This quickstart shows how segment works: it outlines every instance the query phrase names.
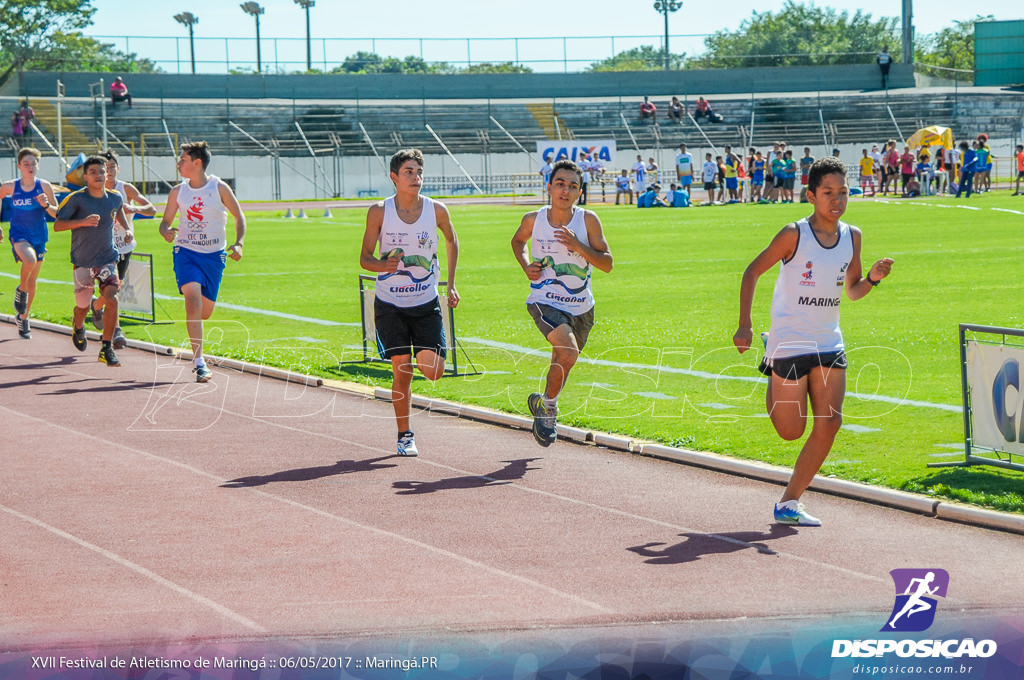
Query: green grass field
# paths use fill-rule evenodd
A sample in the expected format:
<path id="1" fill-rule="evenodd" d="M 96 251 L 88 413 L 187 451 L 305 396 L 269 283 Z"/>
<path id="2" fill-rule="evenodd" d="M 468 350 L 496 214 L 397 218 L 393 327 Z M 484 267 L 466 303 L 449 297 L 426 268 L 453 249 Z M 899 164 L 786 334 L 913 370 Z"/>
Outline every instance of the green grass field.
<path id="1" fill-rule="evenodd" d="M 1024 200 L 1003 191 L 959 200 L 929 198 L 882 203 L 852 199 L 845 219 L 864 230 L 864 266 L 885 255 L 896 259 L 892 275 L 860 302 L 843 302 L 842 325 L 850 360 L 844 428 L 822 474 L 922 492 L 1015 512 L 1024 512 L 1024 475 L 990 468 L 926 468 L 927 463 L 955 460 L 964 454 L 956 325 L 965 322 L 1016 327 L 1024 326 L 1024 281 L 1019 275 L 1024 248 Z M 647 210 L 597 204 L 616 263 L 611 274 L 594 273 L 598 324 L 560 402 L 560 422 L 782 465 L 792 465 L 800 443 L 779 440 L 764 412 L 764 385 L 755 381 L 758 351 L 739 356 L 731 342 L 738 318 L 738 288 L 743 269 L 784 223 L 809 214 L 808 205 L 740 205 L 680 210 Z M 218 308 L 208 329 L 214 333 L 206 351 L 365 384 L 390 385 L 390 372 L 385 364 L 342 363 L 362 358 L 357 274 L 365 210 L 336 210 L 333 218 L 284 220 L 281 212 L 250 214 L 244 261 L 229 262 L 220 302 L 253 309 Z M 480 374 L 413 384 L 419 393 L 523 414 L 527 394 L 537 389 L 546 370 L 547 346 L 524 310 L 527 280 L 511 256 L 509 240 L 525 209 L 517 206 L 454 206 L 450 209 L 463 246 L 457 283 L 463 301 L 456 314 L 457 334 Z M 34 311 L 35 317 L 70 324 L 72 302 L 67 234 L 54 234 L 41 278 L 61 282 L 40 284 Z M 176 297 L 169 247 L 156 233 L 156 220 L 137 223 L 140 251 L 154 253 L 157 294 Z M 183 324 L 152 325 L 126 323 L 128 336 L 174 345 L 186 345 Z M 766 330 L 775 271 L 761 279 L 755 303 L 755 332 Z M 0 267 L 5 276 L 0 303 L 10 309 L 15 263 L 7 257 Z M 157 301 L 159 320 L 182 319 L 180 299 Z M 258 313 L 258 309 L 333 322 L 331 326 Z M 869 399 L 874 394 L 916 402 L 912 405 Z"/>

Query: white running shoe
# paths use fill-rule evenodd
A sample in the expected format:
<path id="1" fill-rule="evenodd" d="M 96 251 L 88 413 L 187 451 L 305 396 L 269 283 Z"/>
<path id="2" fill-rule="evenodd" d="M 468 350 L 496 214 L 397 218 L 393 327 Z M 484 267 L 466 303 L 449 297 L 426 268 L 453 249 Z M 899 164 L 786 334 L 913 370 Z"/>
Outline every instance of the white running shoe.
<path id="1" fill-rule="evenodd" d="M 418 450 L 415 441 L 413 432 L 409 431 L 400 433 L 397 444 L 397 453 L 401 456 L 413 457 L 418 456 Z"/>

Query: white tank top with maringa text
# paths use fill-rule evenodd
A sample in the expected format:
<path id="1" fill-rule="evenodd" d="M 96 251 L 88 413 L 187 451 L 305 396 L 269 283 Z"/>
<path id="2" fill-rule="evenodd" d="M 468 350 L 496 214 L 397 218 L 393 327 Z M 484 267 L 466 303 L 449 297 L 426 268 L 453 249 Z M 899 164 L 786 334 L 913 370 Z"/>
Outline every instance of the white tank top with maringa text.
<path id="1" fill-rule="evenodd" d="M 844 345 L 839 323 L 839 306 L 844 289 L 847 271 L 853 257 L 853 238 L 849 225 L 839 221 L 839 236 L 834 246 L 822 247 L 806 218 L 797 222 L 798 242 L 794 256 L 787 262 L 782 262 L 774 291 L 771 314 L 771 327 L 766 349 L 768 359 L 783 358 L 842 350 Z"/>
<path id="2" fill-rule="evenodd" d="M 438 269 L 437 247 L 438 243 L 436 214 L 434 201 L 426 196 L 421 196 L 422 208 L 419 218 L 412 224 L 405 223 L 398 214 L 394 195 L 384 200 L 384 215 L 379 240 L 379 251 L 382 258 L 398 248 L 402 251 L 402 259 L 396 272 L 379 272 L 375 285 L 375 295 L 377 299 L 396 306 L 406 308 L 425 304 L 437 298 Z"/>
<path id="3" fill-rule="evenodd" d="M 113 230 L 115 246 L 119 255 L 123 255 L 134 251 L 137 245 L 134 239 L 131 242 L 125 243 L 126 231 L 115 218 Z M 117 180 L 113 189 L 122 196 L 124 206 L 129 206 L 129 201 L 125 188 L 125 183 L 121 180 Z M 125 210 L 125 215 L 129 224 L 132 225 L 135 213 Z"/>
<path id="4" fill-rule="evenodd" d="M 555 229 L 548 220 L 549 208 L 540 208 L 535 218 L 531 239 L 531 261 L 541 263 L 542 269 L 541 279 L 531 282 L 531 290 L 526 304 L 537 303 L 546 304 L 574 316 L 582 314 L 593 308 L 595 303 L 591 288 L 591 265 L 578 253 L 569 250 L 555 238 Z M 586 246 L 590 246 L 585 219 L 585 210 L 574 206 L 572 217 L 566 227 L 575 234 L 576 238 Z"/>
<path id="5" fill-rule="evenodd" d="M 210 175 L 206 184 L 199 188 L 192 188 L 187 180 L 178 185 L 179 225 L 174 244 L 196 252 L 209 253 L 220 252 L 226 250 L 226 228 L 228 212 L 220 197 L 218 177 Z"/>

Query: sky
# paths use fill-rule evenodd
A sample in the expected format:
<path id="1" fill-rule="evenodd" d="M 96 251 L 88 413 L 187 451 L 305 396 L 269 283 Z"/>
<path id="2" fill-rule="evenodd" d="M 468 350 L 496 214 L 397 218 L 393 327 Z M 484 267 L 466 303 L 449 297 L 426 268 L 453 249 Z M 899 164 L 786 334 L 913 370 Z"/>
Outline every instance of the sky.
<path id="1" fill-rule="evenodd" d="M 549 0 L 518 0 L 509 3 L 475 0 L 391 0 L 385 5 L 355 0 L 318 0 L 310 12 L 314 68 L 362 49 L 392 56 L 421 55 L 429 61 L 535 61 L 534 70 L 580 70 L 584 64 L 640 44 L 657 44 L 653 37 L 664 34 L 663 16 L 653 8 L 653 0 L 593 0 L 583 4 L 551 6 Z M 195 30 L 197 71 L 224 72 L 226 66 L 255 61 L 255 20 L 231 0 L 173 0 L 167 4 L 132 0 L 93 0 L 97 11 L 86 34 L 113 42 L 117 48 L 161 61 L 163 69 L 176 73 L 188 59 L 188 29 L 173 19 L 173 15 L 188 10 L 199 18 Z M 695 55 L 703 50 L 703 36 L 722 30 L 734 31 L 755 12 L 779 12 L 785 0 L 729 0 L 725 2 L 685 0 L 682 8 L 668 17 L 672 51 Z M 305 62 L 305 12 L 292 0 L 258 0 L 265 10 L 260 20 L 262 61 L 266 64 L 278 64 L 286 70 L 295 70 Z M 917 35 L 934 33 L 959 21 L 990 14 L 999 20 L 1024 19 L 1024 6 L 1008 0 L 931 0 L 916 2 L 913 12 Z M 858 0 L 854 2 L 815 3 L 853 14 L 859 9 L 874 18 L 902 16 L 901 0 Z M 387 7 L 386 19 L 378 8 Z M 131 36 L 127 41 L 113 36 Z M 550 40 L 525 40 L 546 37 Z"/>

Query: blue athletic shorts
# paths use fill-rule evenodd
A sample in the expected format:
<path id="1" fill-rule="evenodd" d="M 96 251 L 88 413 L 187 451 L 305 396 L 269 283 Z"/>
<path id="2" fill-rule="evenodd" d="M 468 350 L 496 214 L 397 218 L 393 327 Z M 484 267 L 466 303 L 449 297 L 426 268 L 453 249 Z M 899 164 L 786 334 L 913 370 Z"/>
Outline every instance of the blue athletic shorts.
<path id="1" fill-rule="evenodd" d="M 173 266 L 179 293 L 185 284 L 193 282 L 200 282 L 203 297 L 216 302 L 226 262 L 226 252 L 202 253 L 193 251 L 180 246 L 175 246 L 173 250 Z"/>
<path id="2" fill-rule="evenodd" d="M 687 187 L 691 186 L 693 178 L 692 175 L 685 175 L 679 178 L 679 182 L 680 186 Z"/>
<path id="3" fill-rule="evenodd" d="M 726 177 L 726 189 L 734 190 L 738 188 L 738 178 L 734 177 Z"/>
<path id="4" fill-rule="evenodd" d="M 22 239 L 12 240 L 11 247 L 15 262 L 20 264 L 21 260 L 13 244 L 20 242 L 25 242 L 29 244 L 36 253 L 37 260 L 41 262 L 45 259 L 45 254 L 47 251 L 47 241 L 35 242 L 28 239 Z"/>

